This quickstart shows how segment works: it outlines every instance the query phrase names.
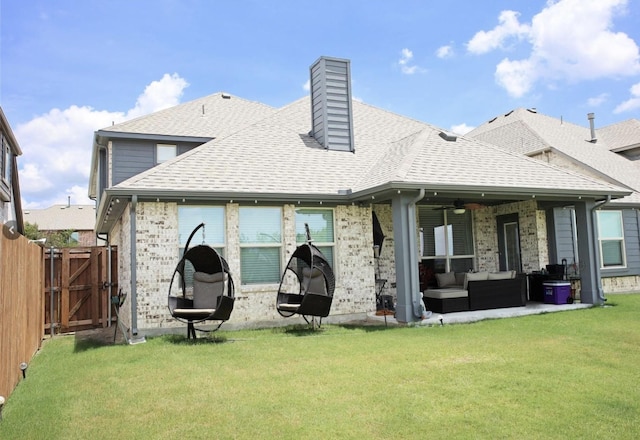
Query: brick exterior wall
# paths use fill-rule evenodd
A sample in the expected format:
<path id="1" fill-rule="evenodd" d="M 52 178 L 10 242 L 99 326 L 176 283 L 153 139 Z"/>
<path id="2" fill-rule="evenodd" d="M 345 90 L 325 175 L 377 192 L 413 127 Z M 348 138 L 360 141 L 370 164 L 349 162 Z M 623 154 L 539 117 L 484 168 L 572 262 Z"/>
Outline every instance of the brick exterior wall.
<path id="1" fill-rule="evenodd" d="M 178 204 L 170 202 L 142 202 L 137 204 L 136 229 L 137 327 L 142 330 L 181 327 L 185 325 L 171 318 L 167 306 L 168 289 L 179 255 L 178 232 Z M 371 207 L 348 206 L 334 207 L 335 255 L 335 268 L 336 286 L 330 317 L 361 315 L 375 310 L 374 264 L 373 260 Z M 224 328 L 237 328 L 293 324 L 302 320 L 298 317 L 282 318 L 275 309 L 278 284 L 252 285 L 242 285 L 240 277 L 239 205 L 231 203 L 225 206 L 227 231 L 225 253 L 236 287 L 236 302 L 230 319 Z M 131 275 L 130 216 L 127 208 L 118 226 L 111 233 L 110 241 L 119 248 L 119 283 L 125 293 L 131 293 Z M 282 267 L 284 268 L 295 248 L 295 205 L 283 205 L 283 246 Z M 129 296 L 120 313 L 126 325 L 130 328 L 131 306 Z M 385 250 L 389 258 L 393 254 L 385 242 Z"/>
<path id="2" fill-rule="evenodd" d="M 543 210 L 538 210 L 536 200 L 502 205 L 473 211 L 476 260 L 476 271 L 499 271 L 498 238 L 496 216 L 518 213 L 522 268 L 523 272 L 531 272 L 545 266 L 548 262 L 547 231 L 545 214 Z"/>
<path id="3" fill-rule="evenodd" d="M 616 277 L 602 278 L 602 284 L 604 294 L 613 293 L 619 293 L 638 292 L 640 284 L 640 276 L 625 276 L 623 277 Z"/>

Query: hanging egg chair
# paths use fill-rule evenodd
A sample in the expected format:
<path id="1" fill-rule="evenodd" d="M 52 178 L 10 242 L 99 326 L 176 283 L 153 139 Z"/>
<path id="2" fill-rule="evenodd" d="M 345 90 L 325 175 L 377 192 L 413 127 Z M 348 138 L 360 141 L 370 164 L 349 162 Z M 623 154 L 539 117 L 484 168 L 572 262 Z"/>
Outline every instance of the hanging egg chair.
<path id="1" fill-rule="evenodd" d="M 202 222 L 191 233 L 187 241 L 184 253 L 174 271 L 169 288 L 168 305 L 171 316 L 178 320 L 187 324 L 187 339 L 196 338 L 196 330 L 206 332 L 215 331 L 229 318 L 234 306 L 234 284 L 226 260 L 213 248 L 204 244 L 189 248 L 191 240 L 197 231 L 205 226 Z M 202 323 L 206 321 L 219 321 L 218 326 L 210 330 L 195 328 L 194 324 Z"/>
<path id="2" fill-rule="evenodd" d="M 305 224 L 307 242 L 297 247 L 290 259 L 282 276 L 277 296 L 276 308 L 279 314 L 284 317 L 290 317 L 296 314 L 302 316 L 307 323 L 312 323 L 315 327 L 315 318 L 320 319 L 329 315 L 335 288 L 335 279 L 333 271 L 326 258 L 318 248 L 311 243 L 308 225 Z"/>

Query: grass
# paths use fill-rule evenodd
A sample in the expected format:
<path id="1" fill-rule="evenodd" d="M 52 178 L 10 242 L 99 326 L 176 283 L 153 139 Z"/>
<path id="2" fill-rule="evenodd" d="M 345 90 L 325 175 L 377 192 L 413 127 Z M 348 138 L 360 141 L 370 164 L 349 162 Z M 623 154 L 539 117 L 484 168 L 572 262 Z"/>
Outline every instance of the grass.
<path id="1" fill-rule="evenodd" d="M 449 326 L 396 328 L 328 325 L 314 332 L 302 327 L 216 333 L 215 338 L 189 342 L 181 335 L 152 338 L 139 345 L 100 346 L 94 343 L 80 343 L 71 336 L 47 340 L 4 408 L 0 439 L 48 438 L 57 439 L 156 439 L 165 438 L 270 439 L 506 438 L 531 439 L 602 438 L 631 439 L 640 437 L 640 388 L 637 374 L 640 363 L 640 294 L 611 296 L 613 306 Z"/>

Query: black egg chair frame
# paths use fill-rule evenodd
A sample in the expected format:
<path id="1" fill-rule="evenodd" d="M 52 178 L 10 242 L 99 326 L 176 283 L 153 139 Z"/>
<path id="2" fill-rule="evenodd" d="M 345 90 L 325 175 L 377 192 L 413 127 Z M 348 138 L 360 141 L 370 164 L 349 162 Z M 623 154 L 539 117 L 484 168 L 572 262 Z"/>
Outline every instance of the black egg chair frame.
<path id="1" fill-rule="evenodd" d="M 277 296 L 276 308 L 279 314 L 284 317 L 290 317 L 296 314 L 302 316 L 306 322 L 315 326 L 315 317 L 321 324 L 321 319 L 329 315 L 335 288 L 335 279 L 333 271 L 327 259 L 317 247 L 311 243 L 308 226 L 305 224 L 307 236 L 307 242 L 297 247 L 290 259 L 282 276 Z"/>
<path id="2" fill-rule="evenodd" d="M 196 331 L 209 332 L 217 330 L 229 318 L 234 306 L 235 298 L 234 284 L 226 260 L 213 248 L 204 244 L 188 248 L 194 235 L 200 228 L 204 228 L 205 224 L 201 222 L 191 233 L 187 241 L 183 256 L 178 263 L 174 271 L 169 288 L 168 305 L 171 316 L 179 321 L 187 324 L 187 339 L 196 339 Z M 218 326 L 211 329 L 196 328 L 194 324 L 210 321 L 219 321 Z M 177 292 L 173 292 L 174 282 L 177 286 Z"/>

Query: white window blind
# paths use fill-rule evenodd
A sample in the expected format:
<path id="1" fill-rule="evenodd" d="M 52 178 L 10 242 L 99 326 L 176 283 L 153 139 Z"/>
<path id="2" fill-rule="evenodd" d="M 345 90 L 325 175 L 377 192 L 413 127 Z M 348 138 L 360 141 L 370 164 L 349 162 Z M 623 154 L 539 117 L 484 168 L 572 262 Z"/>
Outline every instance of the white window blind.
<path id="1" fill-rule="evenodd" d="M 282 212 L 280 207 L 240 207 L 239 214 L 240 245 L 241 259 L 241 274 L 242 284 L 253 284 L 276 283 L 280 282 L 281 270 L 282 226 Z"/>

